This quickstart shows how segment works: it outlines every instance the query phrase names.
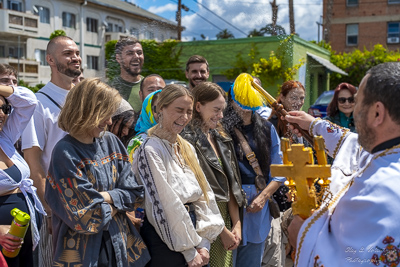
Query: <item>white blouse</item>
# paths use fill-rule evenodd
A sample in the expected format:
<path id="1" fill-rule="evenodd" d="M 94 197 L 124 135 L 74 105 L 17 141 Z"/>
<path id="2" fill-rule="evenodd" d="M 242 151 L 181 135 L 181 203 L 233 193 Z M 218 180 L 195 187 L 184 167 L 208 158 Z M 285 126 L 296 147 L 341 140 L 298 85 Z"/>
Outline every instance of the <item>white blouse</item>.
<path id="1" fill-rule="evenodd" d="M 224 228 L 224 223 L 216 203 L 214 195 L 210 187 L 207 182 L 207 192 L 209 199 L 209 204 L 207 205 L 205 198 L 193 172 L 189 167 L 182 163 L 183 159 L 177 156 L 174 151 L 176 145 L 157 137 L 148 137 L 136 151 L 134 157 L 133 166 L 133 170 L 139 182 L 145 186 L 145 205 L 146 217 L 153 226 L 161 238 L 171 250 L 181 252 L 184 256 L 187 262 L 193 260 L 197 253 L 196 248 L 204 248 L 209 249 L 210 243 L 214 241 Z M 183 204 L 193 203 L 195 207 L 196 221 L 196 230 L 194 227 L 188 212 Z M 193 146 L 191 147 L 196 156 Z"/>

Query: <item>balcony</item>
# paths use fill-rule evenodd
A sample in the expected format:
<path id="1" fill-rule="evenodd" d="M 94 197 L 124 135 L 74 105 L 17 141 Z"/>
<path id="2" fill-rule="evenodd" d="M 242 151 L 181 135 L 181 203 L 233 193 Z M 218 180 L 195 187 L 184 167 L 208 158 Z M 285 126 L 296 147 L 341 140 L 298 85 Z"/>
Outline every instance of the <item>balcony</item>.
<path id="1" fill-rule="evenodd" d="M 20 36 L 28 38 L 32 38 L 39 37 L 39 28 L 38 30 L 39 22 L 39 16 L 27 13 L 12 10 L 4 9 L 0 9 L 0 36 Z"/>
<path id="2" fill-rule="evenodd" d="M 35 83 L 35 84 L 39 82 L 39 72 L 40 62 L 34 61 L 35 60 L 20 59 L 18 63 L 18 59 L 14 58 L 0 58 L 0 64 L 8 64 L 12 66 L 19 71 L 19 79 L 23 80 L 28 83 Z M 18 66 L 19 64 L 19 68 L 18 70 Z"/>

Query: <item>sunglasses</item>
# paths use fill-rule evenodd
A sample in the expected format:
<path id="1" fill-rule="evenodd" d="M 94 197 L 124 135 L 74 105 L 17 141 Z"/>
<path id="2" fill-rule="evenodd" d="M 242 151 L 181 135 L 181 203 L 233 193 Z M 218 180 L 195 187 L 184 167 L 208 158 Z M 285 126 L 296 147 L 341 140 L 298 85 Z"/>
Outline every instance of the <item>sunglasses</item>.
<path id="1" fill-rule="evenodd" d="M 0 106 L 0 108 L 3 112 L 6 116 L 7 115 L 11 113 L 11 105 L 7 104 L 2 104 L 4 105 Z"/>
<path id="2" fill-rule="evenodd" d="M 338 97 L 338 101 L 340 104 L 344 104 L 347 100 L 349 104 L 354 103 L 354 97 L 344 98 L 346 97 L 340 97 L 339 99 Z"/>

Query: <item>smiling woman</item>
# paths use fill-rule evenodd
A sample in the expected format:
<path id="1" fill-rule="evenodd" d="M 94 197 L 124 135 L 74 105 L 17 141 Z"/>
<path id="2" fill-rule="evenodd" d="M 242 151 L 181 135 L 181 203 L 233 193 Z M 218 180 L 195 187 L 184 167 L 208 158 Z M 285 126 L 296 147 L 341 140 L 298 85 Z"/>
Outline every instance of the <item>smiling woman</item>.
<path id="1" fill-rule="evenodd" d="M 136 151 L 132 165 L 135 173 L 145 187 L 145 217 L 141 233 L 148 247 L 152 258 L 147 266 L 185 266 L 194 267 L 207 265 L 209 257 L 209 246 L 223 230 L 224 224 L 215 201 L 214 195 L 204 176 L 195 154 L 194 148 L 186 141 L 178 135 L 191 120 L 193 109 L 193 98 L 188 90 L 181 86 L 172 84 L 165 87 L 159 95 L 157 107 L 157 114 L 160 122 L 148 131 L 148 137 Z"/>
<path id="2" fill-rule="evenodd" d="M 69 133 L 57 143 L 53 151 L 46 187 L 45 198 L 52 210 L 53 239 L 55 243 L 53 265 L 66 265 L 75 262 L 88 266 L 144 266 L 149 259 L 149 254 L 134 226 L 126 215 L 126 211 L 133 211 L 135 203 L 141 201 L 143 197 L 143 187 L 138 185 L 131 168 L 126 149 L 116 136 L 104 131 L 111 122 L 111 117 L 121 102 L 121 97 L 117 91 L 96 78 L 82 81 L 70 91 L 59 117 L 59 127 Z M 74 256 L 68 258 L 64 255 Z"/>

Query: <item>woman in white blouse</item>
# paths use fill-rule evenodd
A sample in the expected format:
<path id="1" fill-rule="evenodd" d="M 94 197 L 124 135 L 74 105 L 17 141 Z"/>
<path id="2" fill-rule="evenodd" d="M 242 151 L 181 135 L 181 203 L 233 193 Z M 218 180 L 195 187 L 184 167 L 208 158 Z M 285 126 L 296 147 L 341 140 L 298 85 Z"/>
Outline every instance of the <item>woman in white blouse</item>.
<path id="1" fill-rule="evenodd" d="M 193 98 L 188 90 L 178 85 L 168 85 L 161 91 L 157 108 L 157 112 L 159 119 L 159 123 L 149 130 L 149 136 L 135 152 L 133 164 L 133 169 L 136 175 L 145 187 L 145 218 L 141 230 L 141 234 L 150 252 L 152 258 L 147 266 L 185 266 L 194 267 L 207 265 L 209 260 L 209 244 L 214 241 L 224 228 L 224 222 L 220 214 L 212 191 L 200 167 L 193 147 L 179 135 L 184 128 L 192 118 L 193 104 Z"/>

